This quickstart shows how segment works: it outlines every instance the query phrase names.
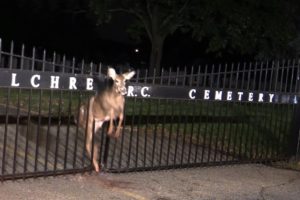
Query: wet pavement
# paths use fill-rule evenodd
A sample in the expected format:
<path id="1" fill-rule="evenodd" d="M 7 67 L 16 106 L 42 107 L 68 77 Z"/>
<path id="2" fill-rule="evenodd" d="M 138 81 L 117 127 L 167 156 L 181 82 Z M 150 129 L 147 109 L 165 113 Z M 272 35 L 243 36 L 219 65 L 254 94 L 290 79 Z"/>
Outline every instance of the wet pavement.
<path id="1" fill-rule="evenodd" d="M 247 199 L 252 200 L 257 199 L 268 200 L 266 199 L 283 200 L 296 200 L 300 199 L 300 171 L 295 171 L 275 168 L 258 164 L 248 164 L 246 165 L 238 165 L 215 167 L 207 167 L 197 168 L 142 172 L 116 174 L 108 173 L 89 173 L 30 179 L 23 180 L 7 181 L 0 183 L 0 199 L 24 199 L 33 200 L 42 199 L 46 200 L 55 199 L 73 200 L 88 199 L 116 199 L 125 200 L 129 199 L 138 200 L 187 200 L 202 199 L 206 200 L 211 199 L 215 200 L 224 199 Z"/>

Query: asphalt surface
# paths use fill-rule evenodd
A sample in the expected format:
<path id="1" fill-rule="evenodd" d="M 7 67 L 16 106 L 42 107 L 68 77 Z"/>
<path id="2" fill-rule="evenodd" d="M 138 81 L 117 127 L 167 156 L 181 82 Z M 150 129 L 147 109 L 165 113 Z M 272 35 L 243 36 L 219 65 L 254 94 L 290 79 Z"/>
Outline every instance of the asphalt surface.
<path id="1" fill-rule="evenodd" d="M 259 199 L 266 200 L 270 199 L 279 200 L 300 200 L 300 172 L 274 168 L 257 164 L 248 165 L 240 165 L 186 169 L 169 170 L 149 172 L 139 172 L 118 174 L 106 173 L 90 173 L 30 179 L 23 180 L 7 181 L 0 183 L 0 199 L 12 200 L 22 199 L 35 200 L 39 199 L 48 200 L 52 199 L 65 200 L 79 200 L 83 199 L 88 200 L 96 199 L 129 200 L 184 200 L 211 199 L 215 200 L 224 199 L 232 200 L 236 199 L 251 200 L 255 200 Z"/>

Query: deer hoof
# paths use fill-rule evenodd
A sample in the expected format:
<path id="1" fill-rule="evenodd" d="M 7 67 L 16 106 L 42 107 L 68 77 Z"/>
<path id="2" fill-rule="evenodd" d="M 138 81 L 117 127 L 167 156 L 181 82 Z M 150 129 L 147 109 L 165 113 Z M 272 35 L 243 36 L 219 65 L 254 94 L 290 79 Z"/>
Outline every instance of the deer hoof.
<path id="1" fill-rule="evenodd" d="M 115 138 L 119 138 L 120 136 L 120 130 L 119 129 L 117 130 L 116 131 L 114 135 Z"/>
<path id="2" fill-rule="evenodd" d="M 111 130 L 110 128 L 107 133 L 110 137 L 111 136 L 113 132 L 112 128 Z"/>
<path id="3" fill-rule="evenodd" d="M 94 164 L 94 168 L 97 173 L 101 172 L 100 171 L 100 168 L 98 164 Z"/>

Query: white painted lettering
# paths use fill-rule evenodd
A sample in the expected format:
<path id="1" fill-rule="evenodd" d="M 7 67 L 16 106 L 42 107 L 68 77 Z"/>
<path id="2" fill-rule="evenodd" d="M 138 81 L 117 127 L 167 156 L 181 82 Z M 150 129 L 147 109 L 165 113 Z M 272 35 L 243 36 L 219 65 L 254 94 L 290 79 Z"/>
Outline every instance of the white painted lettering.
<path id="1" fill-rule="evenodd" d="M 17 74 L 16 73 L 12 73 L 11 86 L 18 87 L 19 87 L 20 83 L 16 83 L 16 78 Z"/>
<path id="2" fill-rule="evenodd" d="M 248 101 L 251 102 L 253 101 L 253 93 L 251 92 L 249 92 L 248 97 Z"/>
<path id="3" fill-rule="evenodd" d="M 205 99 L 209 100 L 210 98 L 209 94 L 210 96 L 210 90 L 204 90 L 204 99 Z"/>
<path id="4" fill-rule="evenodd" d="M 238 100 L 241 101 L 242 99 L 243 92 L 238 92 Z"/>
<path id="5" fill-rule="evenodd" d="M 76 84 L 76 80 L 77 81 L 75 77 L 70 77 L 69 80 L 69 89 L 71 90 L 75 89 L 73 90 L 77 90 Z"/>
<path id="6" fill-rule="evenodd" d="M 196 89 L 192 89 L 189 91 L 189 95 L 190 99 L 195 99 L 195 97 Z"/>
<path id="7" fill-rule="evenodd" d="M 264 101 L 263 98 L 264 94 L 263 93 L 259 93 L 258 103 L 259 102 L 263 102 Z"/>
<path id="8" fill-rule="evenodd" d="M 150 87 L 143 87 L 141 90 L 141 96 L 144 97 L 150 97 L 150 95 L 144 92 L 147 90 L 148 92 L 149 88 Z"/>
<path id="9" fill-rule="evenodd" d="M 57 76 L 51 76 L 51 79 L 50 88 L 57 88 L 55 89 L 59 88 L 59 78 L 61 77 Z"/>
<path id="10" fill-rule="evenodd" d="M 215 91 L 215 100 L 222 100 L 222 91 Z"/>
<path id="11" fill-rule="evenodd" d="M 40 75 L 36 74 L 32 76 L 30 80 L 31 86 L 35 88 L 37 88 L 41 85 L 40 84 L 35 82 L 36 80 L 40 80 Z"/>
<path id="12" fill-rule="evenodd" d="M 270 97 L 269 102 L 272 103 L 273 102 L 274 94 L 269 94 L 269 99 Z"/>
<path id="13" fill-rule="evenodd" d="M 232 91 L 227 91 L 227 96 L 226 100 L 231 101 L 232 99 Z"/>
<path id="14" fill-rule="evenodd" d="M 93 90 L 93 78 L 87 78 L 86 81 L 86 90 Z"/>
<path id="15" fill-rule="evenodd" d="M 133 97 L 134 96 L 133 91 L 134 91 L 134 87 L 132 86 L 128 86 L 127 91 L 127 96 L 130 97 L 130 96 Z"/>

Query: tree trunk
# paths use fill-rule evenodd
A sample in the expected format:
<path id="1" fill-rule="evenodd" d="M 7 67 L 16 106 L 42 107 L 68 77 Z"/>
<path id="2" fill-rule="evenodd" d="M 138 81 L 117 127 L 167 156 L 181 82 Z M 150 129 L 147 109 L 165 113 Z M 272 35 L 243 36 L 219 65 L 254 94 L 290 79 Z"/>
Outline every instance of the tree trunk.
<path id="1" fill-rule="evenodd" d="M 161 70 L 161 63 L 163 48 L 164 43 L 165 39 L 164 37 L 158 36 L 154 36 L 151 41 L 152 45 L 150 57 L 149 74 L 151 76 L 155 75 L 159 75 L 159 74 Z"/>

